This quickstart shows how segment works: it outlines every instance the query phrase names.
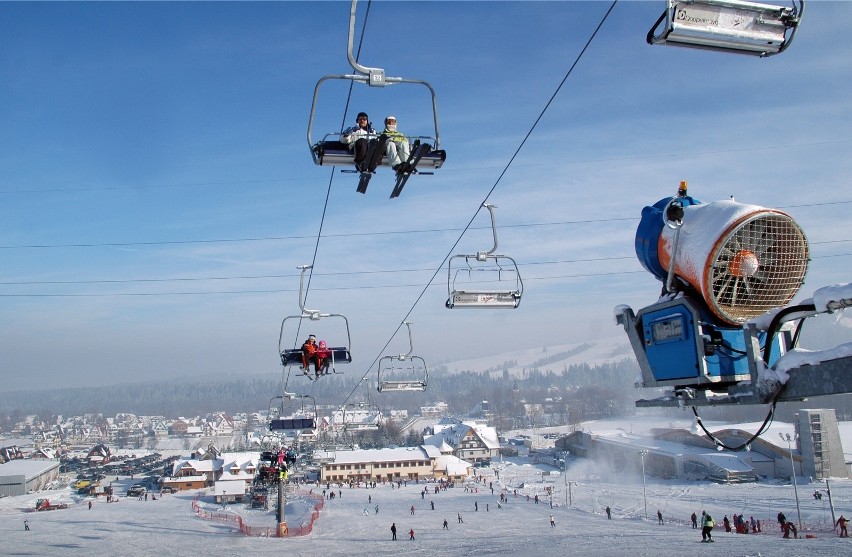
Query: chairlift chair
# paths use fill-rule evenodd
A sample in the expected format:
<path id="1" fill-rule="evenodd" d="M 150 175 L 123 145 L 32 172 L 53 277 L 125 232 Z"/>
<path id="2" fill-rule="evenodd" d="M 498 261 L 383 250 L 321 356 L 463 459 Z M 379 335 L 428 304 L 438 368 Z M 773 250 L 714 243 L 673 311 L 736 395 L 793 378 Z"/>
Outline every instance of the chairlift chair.
<path id="1" fill-rule="evenodd" d="M 377 405 L 366 402 L 357 402 L 346 405 L 343 410 L 342 419 L 342 428 L 344 432 L 369 431 L 378 430 L 381 413 Z M 356 419 L 360 416 L 366 416 L 366 419 Z"/>
<path id="2" fill-rule="evenodd" d="M 793 39 L 804 11 L 804 0 L 795 1 L 792 8 L 775 5 L 738 0 L 667 0 L 667 8 L 649 31 L 646 39 L 649 44 L 662 44 L 753 55 L 763 57 L 779 54 L 788 48 Z M 666 26 L 657 32 L 663 22 Z"/>
<path id="3" fill-rule="evenodd" d="M 410 322 L 405 322 L 409 335 L 410 348 L 407 353 L 393 356 L 385 356 L 380 359 L 378 366 L 378 392 L 391 391 L 426 391 L 428 376 L 428 371 L 422 357 L 410 355 L 413 351 Z"/>
<path id="4" fill-rule="evenodd" d="M 323 313 L 318 310 L 306 309 L 304 299 L 304 278 L 307 270 L 312 268 L 311 264 L 297 267 L 301 269 L 299 301 L 300 314 L 286 317 L 282 322 L 279 335 L 279 354 L 283 366 L 302 366 L 303 362 L 302 357 L 303 353 L 301 348 L 284 348 L 285 341 L 284 336 L 285 326 L 289 320 L 298 320 L 301 329 L 302 322 L 307 320 L 312 322 L 330 318 L 342 319 L 346 329 L 347 346 L 327 347 L 330 353 L 329 360 L 329 370 L 333 373 L 339 373 L 336 369 L 336 364 L 342 364 L 351 363 L 352 359 L 349 347 L 351 346 L 351 335 L 348 320 L 344 315 L 333 313 Z M 303 370 L 307 376 L 308 369 Z"/>
<path id="5" fill-rule="evenodd" d="M 317 412 L 316 403 L 313 397 L 309 395 L 298 395 L 286 392 L 282 395 L 277 395 L 270 400 L 269 411 L 269 430 L 278 433 L 292 432 L 297 433 L 301 431 L 317 429 Z M 299 400 L 299 408 L 285 408 L 285 401 L 292 401 Z M 281 401 L 276 407 L 274 401 Z"/>
<path id="6" fill-rule="evenodd" d="M 497 207 L 487 203 L 482 205 L 490 212 L 494 244 L 491 250 L 473 255 L 453 255 L 448 262 L 448 298 L 445 305 L 448 309 L 459 308 L 498 308 L 513 309 L 518 307 L 523 293 L 523 284 L 517 264 L 510 256 L 493 254 L 497 248 L 496 222 L 493 209 Z M 488 285 L 496 283 L 500 288 L 489 288 Z"/>
<path id="7" fill-rule="evenodd" d="M 425 86 L 431 94 L 434 129 L 434 136 L 407 136 L 410 142 L 417 140 L 422 144 L 430 144 L 431 150 L 422 156 L 417 165 L 418 169 L 423 168 L 439 169 L 446 159 L 446 152 L 440 149 L 440 139 L 436 95 L 433 87 L 427 82 L 423 80 L 386 76 L 384 69 L 364 66 L 356 61 L 353 54 L 355 19 L 357 0 L 353 0 L 351 5 L 347 52 L 348 60 L 354 71 L 352 74 L 333 74 L 322 77 L 315 86 L 307 131 L 307 140 L 313 161 L 316 165 L 327 166 L 354 165 L 354 156 L 346 144 L 339 141 L 341 131 L 328 133 L 318 140 L 314 139 L 313 128 L 319 91 L 324 82 L 331 80 L 341 80 L 367 84 L 371 87 L 381 87 L 398 84 L 412 84 Z M 383 156 L 380 165 L 391 166 L 387 157 Z M 431 172 L 419 172 L 424 175 Z M 367 138 L 374 139 L 378 136 Z"/>

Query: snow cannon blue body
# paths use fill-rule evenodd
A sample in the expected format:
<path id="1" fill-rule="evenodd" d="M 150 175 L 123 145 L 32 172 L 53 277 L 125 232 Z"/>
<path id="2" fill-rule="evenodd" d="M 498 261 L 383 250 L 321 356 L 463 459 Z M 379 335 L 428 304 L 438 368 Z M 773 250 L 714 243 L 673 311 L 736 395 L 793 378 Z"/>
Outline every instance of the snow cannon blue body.
<path id="1" fill-rule="evenodd" d="M 675 386 L 675 390 L 725 391 L 728 386 L 751 378 L 753 364 L 748 356 L 752 337 L 762 344 L 766 336 L 761 330 L 748 333 L 743 326 L 745 322 L 788 303 L 802 284 L 807 267 L 808 247 L 804 235 L 791 217 L 779 211 L 728 201 L 703 203 L 687 195 L 684 182 L 676 197 L 663 199 L 643 209 L 635 238 L 636 254 L 642 266 L 664 283 L 660 300 L 634 314 L 628 306 L 616 307 L 616 320 L 624 326 L 642 370 L 641 387 Z M 771 341 L 773 361 L 785 352 L 786 338 L 779 334 Z"/>
<path id="2" fill-rule="evenodd" d="M 659 279 L 665 281 L 668 271 L 661 265 L 658 252 L 660 239 L 665 225 L 664 213 L 673 198 L 663 198 L 653 205 L 644 207 L 642 211 L 640 222 L 637 228 L 635 238 L 635 251 L 641 265 L 649 272 Z M 702 203 L 689 196 L 682 196 L 683 207 Z"/>

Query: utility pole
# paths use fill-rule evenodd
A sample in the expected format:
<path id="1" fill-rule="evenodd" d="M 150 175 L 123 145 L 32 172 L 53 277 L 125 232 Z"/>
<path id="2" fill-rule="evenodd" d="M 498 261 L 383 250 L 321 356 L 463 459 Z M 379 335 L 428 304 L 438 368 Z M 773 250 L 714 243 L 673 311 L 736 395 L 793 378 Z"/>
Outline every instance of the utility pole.
<path id="1" fill-rule="evenodd" d="M 644 458 L 648 454 L 648 450 L 638 450 L 641 460 L 642 471 L 643 485 L 643 494 L 644 508 L 645 518 L 648 519 L 647 508 L 646 485 L 645 469 Z"/>
<path id="2" fill-rule="evenodd" d="M 568 481 L 568 489 L 569 503 L 569 507 L 574 505 L 573 504 L 572 491 L 571 489 L 572 485 L 577 485 L 577 481 Z"/>
<path id="3" fill-rule="evenodd" d="M 792 438 L 789 433 L 786 434 L 786 438 L 784 433 L 779 433 L 782 439 L 787 441 L 790 455 L 792 471 L 792 480 L 794 488 L 797 510 L 798 525 L 799 531 L 802 531 L 801 515 L 799 499 L 797 487 L 795 464 L 794 463 L 791 442 L 792 442 Z"/>
<path id="4" fill-rule="evenodd" d="M 285 474 L 283 470 L 280 470 L 278 474 L 278 484 L 277 507 L 276 518 L 278 525 L 278 537 L 287 537 L 287 527 L 285 517 L 286 502 L 284 492 L 284 478 Z"/>
<path id="5" fill-rule="evenodd" d="M 836 519 L 834 506 L 830 489 L 829 481 L 827 478 L 825 481 L 828 500 L 831 513 L 832 522 L 833 528 L 836 523 Z"/>

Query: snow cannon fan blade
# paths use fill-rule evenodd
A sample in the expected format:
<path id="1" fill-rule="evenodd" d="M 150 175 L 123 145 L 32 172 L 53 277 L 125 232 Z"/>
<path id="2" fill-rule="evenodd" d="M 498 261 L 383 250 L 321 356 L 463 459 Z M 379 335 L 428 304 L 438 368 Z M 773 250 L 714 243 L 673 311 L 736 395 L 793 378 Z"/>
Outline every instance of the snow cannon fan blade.
<path id="1" fill-rule="evenodd" d="M 789 303 L 803 284 L 809 261 L 809 246 L 804 233 L 791 216 L 779 210 L 729 201 L 718 201 L 705 204 L 700 203 L 685 207 L 675 259 L 675 274 L 700 292 L 712 313 L 724 322 L 733 325 L 739 325 L 752 318 Z M 675 229 L 663 226 L 660 233 L 657 249 L 660 265 L 668 270 L 674 247 Z"/>

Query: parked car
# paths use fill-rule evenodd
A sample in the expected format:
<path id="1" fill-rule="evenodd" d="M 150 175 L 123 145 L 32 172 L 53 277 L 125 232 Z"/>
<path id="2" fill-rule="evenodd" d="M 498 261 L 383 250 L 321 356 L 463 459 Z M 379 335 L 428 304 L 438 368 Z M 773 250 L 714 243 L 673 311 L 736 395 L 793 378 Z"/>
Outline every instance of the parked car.
<path id="1" fill-rule="evenodd" d="M 177 489 L 171 486 L 164 486 L 160 489 L 162 493 L 176 493 Z"/>
<path id="2" fill-rule="evenodd" d="M 139 484 L 135 484 L 128 489 L 127 493 L 127 497 L 138 497 L 146 495 L 147 491 L 145 487 Z"/>

